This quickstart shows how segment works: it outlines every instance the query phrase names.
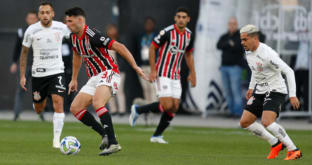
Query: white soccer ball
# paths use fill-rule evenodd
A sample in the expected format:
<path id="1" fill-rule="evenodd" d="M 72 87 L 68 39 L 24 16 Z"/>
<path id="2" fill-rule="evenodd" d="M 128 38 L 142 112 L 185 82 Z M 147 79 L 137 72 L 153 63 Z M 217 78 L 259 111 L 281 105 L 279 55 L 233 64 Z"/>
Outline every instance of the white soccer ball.
<path id="1" fill-rule="evenodd" d="M 61 140 L 61 143 L 60 150 L 63 154 L 68 155 L 72 155 L 76 154 L 80 151 L 80 147 L 81 147 L 80 143 L 77 139 L 76 137 L 72 136 L 67 136 L 65 137 Z"/>

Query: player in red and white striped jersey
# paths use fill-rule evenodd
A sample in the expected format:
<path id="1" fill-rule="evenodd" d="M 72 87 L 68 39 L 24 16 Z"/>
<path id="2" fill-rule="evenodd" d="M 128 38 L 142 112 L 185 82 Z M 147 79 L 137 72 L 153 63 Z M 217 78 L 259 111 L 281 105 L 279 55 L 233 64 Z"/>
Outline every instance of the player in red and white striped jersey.
<path id="1" fill-rule="evenodd" d="M 85 13 L 80 7 L 76 7 L 69 9 L 65 12 L 66 18 L 66 23 L 68 27 L 72 32 L 71 37 L 74 52 L 73 59 L 73 72 L 72 79 L 69 85 L 69 92 L 73 91 L 77 91 L 77 79 L 82 60 L 84 61 L 89 79 L 79 92 L 73 101 L 70 110 L 75 116 L 79 120 L 84 124 L 90 127 L 99 134 L 102 136 L 102 143 L 100 146 L 101 151 L 98 155 L 108 155 L 120 151 L 121 147 L 118 143 L 116 139 L 110 114 L 105 107 L 105 105 L 110 98 L 117 92 L 120 81 L 119 71 L 117 65 L 112 57 L 108 53 L 108 49 L 112 49 L 125 58 L 135 71 L 146 80 L 149 78 L 143 73 L 142 69 L 138 67 L 132 55 L 124 45 L 102 34 L 97 30 L 89 28 L 85 23 Z M 91 104 L 92 104 L 102 124 L 101 126 L 91 114 L 85 109 Z"/>
<path id="2" fill-rule="evenodd" d="M 149 59 L 151 70 L 150 77 L 150 81 L 154 83 L 156 88 L 157 94 L 159 98 L 159 102 L 149 104 L 142 106 L 133 105 L 131 109 L 131 114 L 129 118 L 129 122 L 131 126 L 134 126 L 139 114 L 151 112 L 162 112 L 161 120 L 154 134 L 150 140 L 151 142 L 162 143 L 167 143 L 161 136 L 163 132 L 169 125 L 179 107 L 180 97 L 182 92 L 180 80 L 180 70 L 182 58 L 185 57 L 187 65 L 190 71 L 188 78 L 193 88 L 196 84 L 196 76 L 194 66 L 193 53 L 192 55 L 193 47 L 193 33 L 186 27 L 190 19 L 188 10 L 184 8 L 178 8 L 174 18 L 175 24 L 171 25 L 160 31 L 158 35 L 154 39 L 149 49 Z M 158 59 L 155 61 L 155 54 L 158 49 Z"/>

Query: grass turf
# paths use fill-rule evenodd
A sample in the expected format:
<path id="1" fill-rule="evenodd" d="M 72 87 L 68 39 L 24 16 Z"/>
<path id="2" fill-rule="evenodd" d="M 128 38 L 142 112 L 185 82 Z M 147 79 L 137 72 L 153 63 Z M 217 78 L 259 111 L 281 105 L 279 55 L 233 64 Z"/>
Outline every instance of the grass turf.
<path id="1" fill-rule="evenodd" d="M 287 151 L 282 151 L 279 157 L 274 160 L 266 160 L 265 158 L 269 151 L 269 145 L 264 141 L 250 134 L 246 131 L 241 129 L 197 128 L 199 127 L 171 127 L 165 134 L 165 139 L 169 141 L 169 145 L 159 144 L 153 144 L 149 142 L 149 138 L 156 127 L 149 127 L 139 126 L 131 129 L 128 125 L 115 125 L 115 128 L 118 140 L 123 148 L 121 152 L 107 156 L 98 156 L 100 139 L 98 135 L 89 128 L 80 123 L 65 123 L 62 136 L 76 136 L 81 143 L 81 151 L 76 155 L 70 156 L 62 155 L 60 151 L 52 148 L 52 123 L 48 122 L 30 121 L 20 121 L 16 122 L 4 120 L 0 120 L 0 165 L 14 164 L 33 165 L 37 164 L 44 165 L 53 165 L 57 164 L 68 165 L 95 165 L 99 164 L 120 165 L 200 165 L 204 164 L 215 165 L 260 165 L 281 164 L 286 165 L 290 164 L 311 165 L 312 159 L 312 131 L 303 131 L 287 130 L 291 137 L 303 152 L 303 158 L 295 161 L 283 161 Z"/>

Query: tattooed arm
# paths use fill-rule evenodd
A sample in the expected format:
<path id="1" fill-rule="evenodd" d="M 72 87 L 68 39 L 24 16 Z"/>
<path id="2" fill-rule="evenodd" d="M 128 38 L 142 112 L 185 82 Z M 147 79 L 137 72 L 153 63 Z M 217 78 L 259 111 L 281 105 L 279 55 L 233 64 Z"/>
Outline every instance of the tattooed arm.
<path id="1" fill-rule="evenodd" d="M 25 75 L 27 63 L 27 57 L 29 50 L 29 48 L 24 46 L 22 46 L 21 54 L 20 59 L 20 85 L 26 92 L 27 90 L 26 86 L 25 88 L 26 83 L 26 79 Z"/>

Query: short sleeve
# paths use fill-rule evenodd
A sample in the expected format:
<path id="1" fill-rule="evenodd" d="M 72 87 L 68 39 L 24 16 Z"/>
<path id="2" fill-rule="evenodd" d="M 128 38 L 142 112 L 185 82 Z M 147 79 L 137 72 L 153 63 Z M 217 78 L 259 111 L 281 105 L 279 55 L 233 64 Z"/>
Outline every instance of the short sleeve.
<path id="1" fill-rule="evenodd" d="M 111 38 L 106 36 L 97 30 L 95 29 L 93 30 L 94 34 L 93 37 L 91 34 L 90 39 L 90 41 L 97 47 L 103 47 L 109 49 L 111 49 L 111 47 L 113 43 L 116 40 L 111 39 Z"/>
<path id="2" fill-rule="evenodd" d="M 186 47 L 186 52 L 192 52 L 193 50 L 194 41 L 194 37 L 195 36 L 191 35 L 191 39 L 189 44 L 187 48 Z"/>
<path id="3" fill-rule="evenodd" d="M 24 46 L 30 48 L 32 44 L 33 38 L 32 36 L 30 27 L 29 26 L 25 32 L 24 37 L 22 44 Z"/>
<path id="4" fill-rule="evenodd" d="M 157 48 L 158 48 L 165 43 L 168 39 L 169 32 L 164 30 L 161 30 L 157 36 L 156 36 L 152 42 L 153 45 Z"/>

